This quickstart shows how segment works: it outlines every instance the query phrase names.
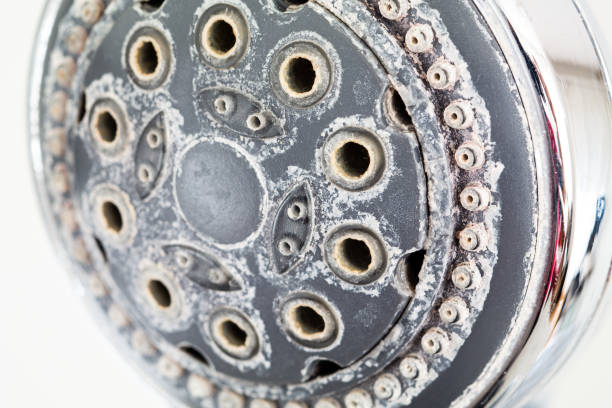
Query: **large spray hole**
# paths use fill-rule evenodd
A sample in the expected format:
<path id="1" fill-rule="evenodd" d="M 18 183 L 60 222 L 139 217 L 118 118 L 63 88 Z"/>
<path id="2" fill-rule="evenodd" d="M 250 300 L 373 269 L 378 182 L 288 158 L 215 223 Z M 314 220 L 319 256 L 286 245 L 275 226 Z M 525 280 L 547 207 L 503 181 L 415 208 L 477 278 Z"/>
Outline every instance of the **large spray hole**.
<path id="1" fill-rule="evenodd" d="M 170 291 L 166 285 L 160 280 L 153 279 L 148 282 L 147 287 L 148 291 L 152 298 L 155 302 L 160 308 L 165 309 L 169 308 L 172 304 L 172 297 Z"/>
<path id="2" fill-rule="evenodd" d="M 211 24 L 206 34 L 206 41 L 210 49 L 215 53 L 221 55 L 225 55 L 231 52 L 236 45 L 237 41 L 236 33 L 234 28 L 230 23 L 223 19 L 219 19 Z"/>
<path id="3" fill-rule="evenodd" d="M 220 324 L 221 334 L 226 342 L 232 346 L 237 347 L 244 347 L 246 344 L 248 339 L 248 335 L 246 331 L 241 328 L 238 324 L 231 320 L 225 320 Z"/>
<path id="4" fill-rule="evenodd" d="M 294 309 L 294 318 L 296 322 L 300 328 L 303 332 L 309 335 L 321 333 L 325 331 L 326 326 L 324 318 L 314 309 L 312 307 L 303 305 L 304 306 L 299 306 Z"/>
<path id="5" fill-rule="evenodd" d="M 106 143 L 113 143 L 117 139 L 118 135 L 118 124 L 116 119 L 114 115 L 108 110 L 100 110 L 97 114 L 95 121 L 95 129 L 98 136 L 100 140 Z"/>
<path id="6" fill-rule="evenodd" d="M 104 221 L 106 228 L 113 232 L 117 234 L 121 233 L 123 226 L 123 218 L 121 212 L 119 208 L 114 202 L 107 201 L 102 204 L 101 210 Z"/>
<path id="7" fill-rule="evenodd" d="M 372 263 L 372 254 L 369 246 L 362 240 L 350 238 L 346 238 L 338 242 L 336 252 L 339 264 L 350 272 L 360 274 L 368 271 Z"/>
<path id="8" fill-rule="evenodd" d="M 157 48 L 152 39 L 144 39 L 135 45 L 136 47 L 136 56 L 135 60 L 136 66 L 134 68 L 137 75 L 150 76 L 156 73 L 160 63 Z"/>
<path id="9" fill-rule="evenodd" d="M 335 154 L 336 164 L 342 172 L 349 176 L 349 177 L 358 178 L 362 177 L 369 169 L 371 162 L 371 158 L 368 149 L 362 144 L 350 141 L 339 147 Z"/>
<path id="10" fill-rule="evenodd" d="M 302 57 L 293 57 L 287 62 L 284 74 L 284 80 L 289 89 L 296 94 L 307 94 L 313 90 L 316 80 L 317 75 L 313 63 L 310 59 Z"/>

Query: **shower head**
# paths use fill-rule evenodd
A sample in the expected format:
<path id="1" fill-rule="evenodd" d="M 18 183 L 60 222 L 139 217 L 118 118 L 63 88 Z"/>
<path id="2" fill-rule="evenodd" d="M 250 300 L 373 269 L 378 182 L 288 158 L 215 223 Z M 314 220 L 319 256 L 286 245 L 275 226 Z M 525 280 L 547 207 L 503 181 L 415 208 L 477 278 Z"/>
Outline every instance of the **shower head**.
<path id="1" fill-rule="evenodd" d="M 33 59 L 30 94 L 30 128 L 32 162 L 43 210 L 52 236 L 84 290 L 86 301 L 128 359 L 136 363 L 177 405 L 232 407 L 428 407 L 515 406 L 555 371 L 583 337 L 606 292 L 611 256 L 611 229 L 606 214 L 610 186 L 611 122 L 606 61 L 587 12 L 580 3 L 567 0 L 526 1 L 460 0 L 48 0 Z"/>

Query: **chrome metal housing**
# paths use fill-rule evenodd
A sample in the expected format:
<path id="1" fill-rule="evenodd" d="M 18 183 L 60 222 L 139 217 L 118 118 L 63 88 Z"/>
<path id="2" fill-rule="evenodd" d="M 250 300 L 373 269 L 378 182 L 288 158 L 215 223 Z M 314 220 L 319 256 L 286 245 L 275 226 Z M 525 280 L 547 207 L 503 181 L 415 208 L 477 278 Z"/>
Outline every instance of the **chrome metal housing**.
<path id="1" fill-rule="evenodd" d="M 533 310 L 524 310 L 524 317 L 537 310 L 531 331 L 511 334 L 508 338 L 508 350 L 516 349 L 515 355 L 500 353 L 495 364 L 506 367 L 499 379 L 495 391 L 487 396 L 489 406 L 517 406 L 529 399 L 530 394 L 553 378 L 572 352 L 580 353 L 580 343 L 593 328 L 591 324 L 609 296 L 609 285 L 612 254 L 612 227 L 608 208 L 612 192 L 612 170 L 610 164 L 612 149 L 612 118 L 608 44 L 599 31 L 586 1 L 575 0 L 515 1 L 496 1 L 476 0 L 477 4 L 506 54 L 525 106 L 534 140 L 547 146 L 551 158 L 539 157 L 539 173 L 550 177 L 540 177 L 540 191 L 550 194 L 551 201 L 540 203 L 541 209 L 550 214 L 550 219 L 540 218 L 542 231 L 536 259 L 541 263 L 535 266 L 549 271 L 546 282 L 533 282 Z"/>
<path id="2" fill-rule="evenodd" d="M 612 224 L 608 207 L 612 199 L 612 111 L 608 50 L 594 23 L 585 0 L 462 0 L 479 12 L 502 52 L 516 86 L 532 139 L 537 177 L 537 237 L 530 280 L 521 305 L 507 334 L 503 346 L 493 355 L 479 377 L 452 403 L 453 407 L 489 406 L 515 407 L 528 400 L 535 390 L 552 379 L 572 352 L 580 352 L 579 346 L 608 297 L 612 257 Z M 55 17 L 65 12 L 72 0 L 48 0 L 33 57 L 29 96 L 29 126 L 32 166 L 49 232 L 62 257 L 70 258 L 61 242 L 60 231 L 52 221 L 53 211 L 47 198 L 48 180 L 42 155 L 41 108 L 48 102 L 43 100 L 44 80 L 50 42 L 58 23 Z M 373 404 L 368 394 L 356 389 L 347 394 L 345 401 L 360 403 Z M 406 378 L 423 367 L 420 359 L 410 356 L 403 361 L 414 365 L 400 367 Z M 224 390 L 217 397 L 231 406 L 244 403 L 237 394 Z M 377 384 L 387 391 L 395 386 L 397 379 L 380 376 L 374 386 L 375 393 Z M 102 325 L 113 335 L 106 318 L 92 306 Z M 423 338 L 439 339 L 438 333 L 430 330 Z M 400 11 L 411 2 L 397 0 Z M 464 303 L 449 303 L 458 307 L 454 312 L 460 313 Z M 131 353 L 124 344 L 117 342 L 126 355 Z M 172 374 L 172 362 L 168 362 L 166 374 Z M 322 0 L 314 4 L 335 4 Z M 122 320 L 116 314 L 115 325 Z M 73 267 L 67 258 L 66 266 Z"/>

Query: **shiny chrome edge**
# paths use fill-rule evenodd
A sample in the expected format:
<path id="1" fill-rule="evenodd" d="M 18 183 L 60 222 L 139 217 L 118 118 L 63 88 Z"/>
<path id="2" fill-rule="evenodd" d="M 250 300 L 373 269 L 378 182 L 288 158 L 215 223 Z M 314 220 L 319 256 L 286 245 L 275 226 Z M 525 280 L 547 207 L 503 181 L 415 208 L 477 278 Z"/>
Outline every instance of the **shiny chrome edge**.
<path id="1" fill-rule="evenodd" d="M 598 310 L 608 295 L 612 249 L 612 225 L 607 214 L 607 206 L 612 194 L 612 174 L 609 162 L 612 155 L 612 108 L 610 98 L 610 78 L 606 59 L 595 35 L 585 5 L 578 0 L 543 0 L 536 2 L 528 0 L 473 0 L 485 18 L 508 61 L 525 107 L 536 151 L 540 219 L 537 251 L 532 275 L 536 278 L 530 283 L 522 309 L 517 316 L 517 320 L 529 319 L 536 314 L 529 330 L 521 330 L 518 323 L 510 332 L 506 342 L 476 382 L 455 402 L 454 406 L 469 406 L 467 394 L 478 394 L 482 406 L 520 406 L 536 388 L 550 380 L 585 336 Z M 560 27 L 570 30 L 576 43 L 589 53 L 579 61 L 559 58 L 552 48 Z M 546 196 L 551 198 L 548 209 L 552 217 L 546 229 Z M 541 271 L 547 272 L 548 280 L 538 282 Z M 579 103 L 591 102 L 596 108 L 582 108 Z M 577 78 L 585 82 L 581 86 L 571 82 Z M 490 388 L 492 378 L 498 378 L 496 386 Z M 554 10 L 555 19 L 549 19 Z"/>

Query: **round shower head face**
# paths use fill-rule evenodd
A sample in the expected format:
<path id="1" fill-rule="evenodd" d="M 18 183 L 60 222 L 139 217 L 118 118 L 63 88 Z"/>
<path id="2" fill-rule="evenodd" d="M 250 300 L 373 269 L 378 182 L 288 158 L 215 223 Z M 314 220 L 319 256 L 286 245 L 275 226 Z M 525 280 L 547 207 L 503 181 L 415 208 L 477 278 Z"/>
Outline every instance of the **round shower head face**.
<path id="1" fill-rule="evenodd" d="M 482 396 L 463 394 L 497 355 L 513 323 L 526 326 L 529 320 L 516 320 L 529 291 L 533 260 L 538 218 L 535 155 L 520 99 L 501 53 L 474 6 L 463 0 L 397 1 L 184 0 L 180 1 L 67 0 L 52 2 L 46 18 L 53 26 L 40 53 L 40 84 L 34 152 L 46 214 L 96 308 L 101 310 L 132 357 L 173 397 L 188 405 L 240 406 L 446 406 L 461 399 L 469 404 Z M 495 372 L 483 380 L 494 383 Z"/>

